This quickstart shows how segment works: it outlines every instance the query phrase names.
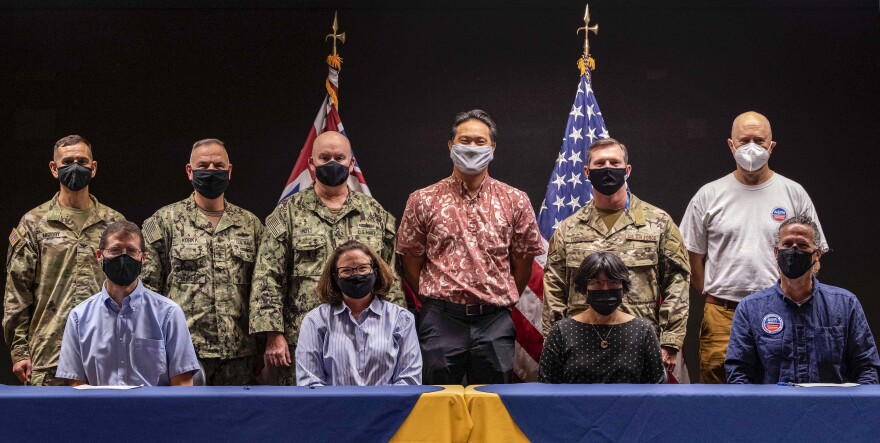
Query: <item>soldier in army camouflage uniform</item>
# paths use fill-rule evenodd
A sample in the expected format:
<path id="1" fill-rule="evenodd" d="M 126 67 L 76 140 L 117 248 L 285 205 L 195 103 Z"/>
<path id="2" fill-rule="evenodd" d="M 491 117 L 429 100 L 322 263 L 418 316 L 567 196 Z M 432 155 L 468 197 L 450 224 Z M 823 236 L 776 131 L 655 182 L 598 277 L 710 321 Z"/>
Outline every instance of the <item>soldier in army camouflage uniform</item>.
<path id="1" fill-rule="evenodd" d="M 186 169 L 196 191 L 189 198 L 162 208 L 144 222 L 143 230 L 149 256 L 140 276 L 145 286 L 174 300 L 184 311 L 197 355 L 204 370 L 206 385 L 245 385 L 251 382 L 254 370 L 255 342 L 248 329 L 248 302 L 255 257 L 263 226 L 255 215 L 226 201 L 225 194 L 233 168 L 222 140 L 206 139 L 195 143 Z"/>
<path id="2" fill-rule="evenodd" d="M 584 169 L 593 187 L 593 199 L 586 205 L 559 225 L 550 241 L 544 279 L 544 301 L 543 328 L 546 335 L 555 321 L 583 312 L 588 308 L 584 294 L 575 291 L 573 281 L 576 271 L 586 256 L 597 251 L 611 251 L 622 259 L 629 269 L 632 287 L 624 297 L 620 310 L 651 322 L 659 336 L 665 368 L 671 372 L 675 367 L 675 360 L 684 340 L 689 306 L 689 260 L 677 226 L 666 212 L 643 201 L 628 192 L 624 182 L 631 171 L 625 146 L 612 139 L 601 139 L 591 144 Z"/>
<path id="3" fill-rule="evenodd" d="M 250 333 L 267 332 L 265 363 L 278 368 L 278 383 L 282 385 L 295 385 L 295 369 L 290 366 L 302 319 L 310 310 L 319 305 L 316 286 L 325 263 L 337 246 L 351 240 L 357 240 L 369 246 L 394 267 L 395 220 L 376 200 L 362 193 L 351 190 L 346 183 L 354 164 L 348 139 L 337 132 L 325 132 L 316 138 L 308 166 L 317 179 L 314 185 L 295 194 L 283 201 L 266 219 L 266 229 L 261 239 L 251 294 Z M 404 306 L 403 296 L 398 276 L 388 297 L 389 301 Z"/>
<path id="4" fill-rule="evenodd" d="M 53 159 L 49 164 L 51 172 L 60 182 L 60 191 L 49 201 L 26 213 L 9 237 L 10 246 L 7 258 L 7 276 L 5 289 L 3 326 L 6 344 L 10 347 L 14 373 L 21 382 L 33 385 L 66 385 L 65 380 L 55 378 L 63 333 L 70 309 L 100 291 L 104 276 L 100 265 L 94 258 L 100 237 L 106 226 L 115 221 L 125 220 L 121 214 L 101 204 L 90 194 L 88 185 L 96 173 L 97 163 L 93 158 L 90 142 L 79 136 L 71 135 L 59 140 L 54 146 Z"/>

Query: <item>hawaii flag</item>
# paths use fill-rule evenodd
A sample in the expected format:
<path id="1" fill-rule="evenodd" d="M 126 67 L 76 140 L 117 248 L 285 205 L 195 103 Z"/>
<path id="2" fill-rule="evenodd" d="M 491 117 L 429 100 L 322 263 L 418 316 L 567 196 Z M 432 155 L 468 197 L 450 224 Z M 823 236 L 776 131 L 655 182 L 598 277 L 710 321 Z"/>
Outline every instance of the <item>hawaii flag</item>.
<path id="1" fill-rule="evenodd" d="M 313 145 L 317 136 L 327 131 L 335 131 L 346 135 L 338 110 L 338 83 L 342 60 L 337 56 L 331 55 L 326 59 L 330 70 L 325 84 L 327 93 L 316 117 L 279 200 L 279 202 L 293 194 L 310 186 L 314 183 L 314 178 L 308 167 L 308 161 L 312 154 Z M 351 189 L 370 195 L 365 179 L 355 157 L 355 165 L 347 183 Z"/>

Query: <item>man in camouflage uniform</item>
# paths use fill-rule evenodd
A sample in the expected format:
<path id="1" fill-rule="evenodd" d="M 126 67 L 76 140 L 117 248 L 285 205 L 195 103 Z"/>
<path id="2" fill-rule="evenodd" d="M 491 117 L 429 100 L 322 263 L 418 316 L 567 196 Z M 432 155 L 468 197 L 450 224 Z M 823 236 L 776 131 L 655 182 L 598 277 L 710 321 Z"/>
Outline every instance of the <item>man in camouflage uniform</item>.
<path id="1" fill-rule="evenodd" d="M 51 172 L 60 181 L 60 191 L 49 201 L 26 213 L 9 237 L 10 244 L 7 260 L 7 275 L 5 291 L 3 324 L 5 340 L 10 349 L 13 365 L 12 371 L 21 382 L 33 385 L 67 385 L 64 380 L 55 378 L 62 338 L 68 315 L 72 308 L 101 290 L 104 275 L 99 263 L 94 259 L 101 235 L 108 224 L 125 219 L 121 214 L 101 204 L 90 194 L 88 185 L 96 173 L 97 163 L 93 158 L 90 142 L 79 136 L 71 135 L 59 140 L 54 146 L 53 159 L 49 165 Z"/>
<path id="2" fill-rule="evenodd" d="M 226 201 L 225 194 L 233 168 L 222 140 L 206 139 L 194 143 L 186 171 L 196 190 L 189 198 L 162 208 L 144 222 L 144 236 L 149 257 L 140 275 L 145 286 L 172 299 L 184 310 L 196 352 L 203 368 L 206 385 L 244 385 L 250 383 L 254 370 L 255 343 L 248 330 L 248 297 L 256 253 L 263 227 L 259 219 L 251 213 Z"/>
<path id="3" fill-rule="evenodd" d="M 559 225 L 550 241 L 544 279 L 544 301 L 543 328 L 546 335 L 555 321 L 580 313 L 588 308 L 585 295 L 574 290 L 573 280 L 583 259 L 592 252 L 609 251 L 619 256 L 629 268 L 632 288 L 624 297 L 620 310 L 652 322 L 660 340 L 664 366 L 670 371 L 674 370 L 676 358 L 684 340 L 689 307 L 689 261 L 678 227 L 666 212 L 640 200 L 628 192 L 625 181 L 631 171 L 625 146 L 613 139 L 599 139 L 590 146 L 584 169 L 593 187 L 593 199 L 586 205 Z"/>
<path id="4" fill-rule="evenodd" d="M 369 246 L 394 267 L 395 218 L 382 208 L 380 204 L 370 196 L 351 190 L 346 183 L 354 164 L 348 139 L 338 132 L 325 132 L 316 138 L 308 167 L 317 179 L 314 185 L 288 197 L 267 217 L 265 230 L 260 243 L 250 300 L 251 306 L 250 333 L 267 332 L 267 338 L 265 359 L 267 364 L 278 368 L 278 384 L 293 385 L 296 379 L 294 369 L 291 364 L 301 322 L 306 313 L 320 304 L 317 295 L 316 286 L 325 263 L 337 246 L 350 240 L 357 240 Z M 389 296 L 389 301 L 404 305 L 400 284 L 396 281 Z"/>

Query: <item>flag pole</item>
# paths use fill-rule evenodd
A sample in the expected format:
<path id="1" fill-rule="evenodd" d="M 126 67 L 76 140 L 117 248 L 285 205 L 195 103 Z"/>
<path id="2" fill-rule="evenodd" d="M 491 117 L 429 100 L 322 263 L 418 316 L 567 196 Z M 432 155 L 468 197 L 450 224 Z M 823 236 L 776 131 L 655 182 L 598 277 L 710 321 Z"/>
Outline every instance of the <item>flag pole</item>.
<path id="1" fill-rule="evenodd" d="M 332 39 L 332 54 L 328 55 L 326 61 L 329 66 L 338 72 L 341 70 L 342 58 L 338 55 L 337 48 L 337 40 L 344 44 L 346 39 L 345 32 L 338 33 L 338 12 L 335 10 L 333 23 L 331 28 L 333 32 L 325 37 L 325 41 L 328 39 Z M 325 83 L 326 89 L 330 98 L 337 110 L 339 109 L 338 97 L 336 92 L 332 87 L 329 77 Z"/>
<path id="2" fill-rule="evenodd" d="M 591 57 L 589 47 L 589 32 L 591 31 L 596 35 L 598 35 L 598 24 L 590 26 L 589 4 L 586 5 L 584 20 L 584 26 L 577 29 L 576 34 L 579 34 L 582 29 L 585 33 L 583 56 L 578 60 L 577 64 L 582 75 L 588 75 L 588 70 L 590 71 L 595 70 L 595 60 Z"/>

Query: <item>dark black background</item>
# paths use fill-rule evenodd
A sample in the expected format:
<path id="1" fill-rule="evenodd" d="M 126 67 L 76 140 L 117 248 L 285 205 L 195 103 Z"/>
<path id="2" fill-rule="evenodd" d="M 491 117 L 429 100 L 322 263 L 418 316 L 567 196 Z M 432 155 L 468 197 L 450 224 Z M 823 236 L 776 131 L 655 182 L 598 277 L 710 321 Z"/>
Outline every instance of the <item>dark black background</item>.
<path id="1" fill-rule="evenodd" d="M 473 1 L 425 2 L 213 2 L 153 2 L 122 8 L 112 1 L 28 3 L 28 8 L 0 4 L 0 149 L 1 157 L 0 227 L 7 233 L 26 211 L 49 199 L 59 186 L 47 170 L 54 141 L 73 132 L 90 139 L 100 168 L 91 189 L 98 199 L 139 223 L 161 206 L 186 197 L 192 191 L 183 170 L 193 141 L 210 136 L 226 141 L 234 168 L 228 199 L 264 218 L 275 205 L 324 95 L 328 35 L 335 8 L 348 41 L 341 47 L 340 113 L 374 197 L 399 218 L 410 192 L 439 180 L 452 171 L 445 144 L 454 113 L 480 107 L 494 116 L 499 128 L 498 150 L 490 174 L 527 192 L 536 207 L 543 198 L 578 82 L 577 60 L 582 47 L 582 2 Z M 592 19 L 601 29 L 590 41 L 597 64 L 593 86 L 611 135 L 629 146 L 633 173 L 629 183 L 636 194 L 681 219 L 687 203 L 700 186 L 736 168 L 725 142 L 735 115 L 753 109 L 768 115 L 778 145 L 770 161 L 772 169 L 801 183 L 813 198 L 833 252 L 822 259 L 821 281 L 848 288 L 859 295 L 872 326 L 880 333 L 880 302 L 877 298 L 876 151 L 875 133 L 880 113 L 880 36 L 876 1 L 659 1 L 596 0 L 591 3 Z M 689 356 L 692 367 L 702 302 L 692 297 Z M 0 382 L 14 382 L 5 349 L 0 356 Z"/>

